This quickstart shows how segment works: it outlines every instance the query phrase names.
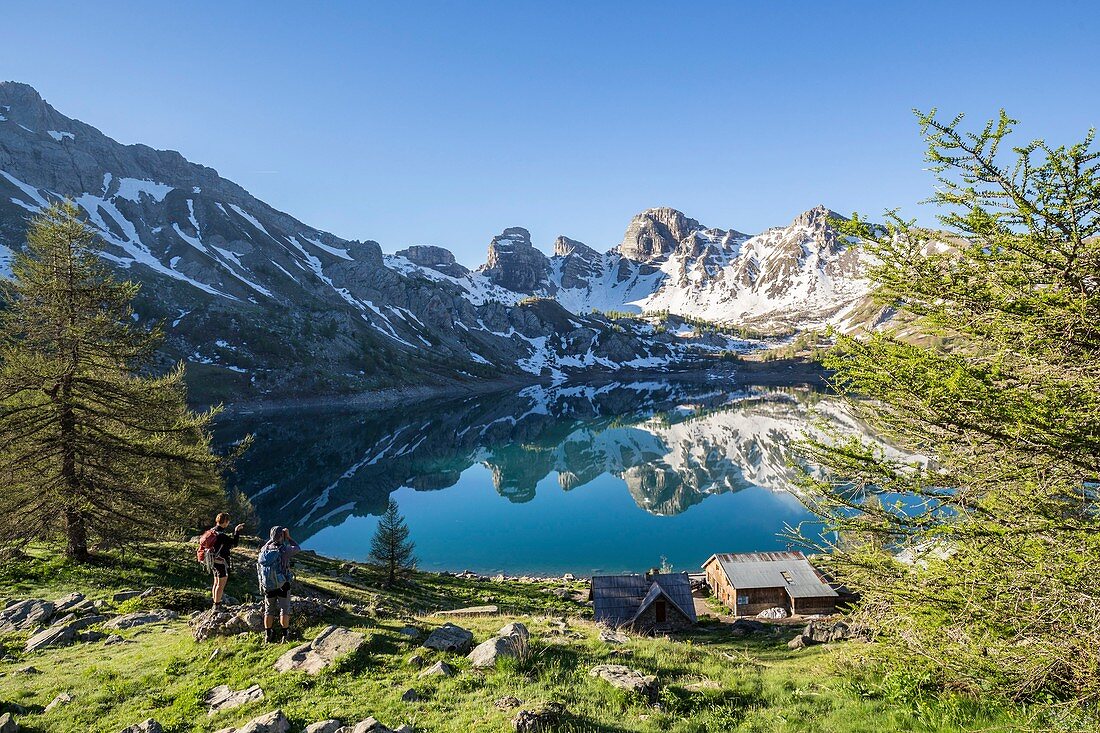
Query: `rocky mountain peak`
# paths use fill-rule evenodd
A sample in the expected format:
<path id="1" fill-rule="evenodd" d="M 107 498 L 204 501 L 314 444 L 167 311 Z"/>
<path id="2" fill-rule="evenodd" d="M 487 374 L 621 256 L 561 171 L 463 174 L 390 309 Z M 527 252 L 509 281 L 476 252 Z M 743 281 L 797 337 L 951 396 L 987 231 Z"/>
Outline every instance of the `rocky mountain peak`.
<path id="1" fill-rule="evenodd" d="M 440 272 L 456 277 L 461 277 L 467 274 L 469 270 L 457 262 L 452 252 L 442 247 L 431 245 L 414 245 L 394 253 L 398 256 L 404 257 L 415 264 L 433 269 Z"/>
<path id="2" fill-rule="evenodd" d="M 646 261 L 666 255 L 675 249 L 679 243 L 695 231 L 705 229 L 699 222 L 686 216 L 678 210 L 666 207 L 649 209 L 635 216 L 629 225 L 619 246 L 619 251 L 625 258 L 638 261 Z"/>
<path id="3" fill-rule="evenodd" d="M 598 253 L 592 248 L 579 241 L 563 236 L 558 236 L 555 241 L 553 247 L 553 255 L 559 257 L 565 257 L 576 254 L 588 259 L 598 257 Z"/>
<path id="4" fill-rule="evenodd" d="M 532 245 L 529 231 L 521 227 L 510 227 L 492 239 L 488 248 L 487 261 L 480 269 L 492 283 L 519 293 L 534 293 L 546 284 L 550 268 L 549 258 Z"/>

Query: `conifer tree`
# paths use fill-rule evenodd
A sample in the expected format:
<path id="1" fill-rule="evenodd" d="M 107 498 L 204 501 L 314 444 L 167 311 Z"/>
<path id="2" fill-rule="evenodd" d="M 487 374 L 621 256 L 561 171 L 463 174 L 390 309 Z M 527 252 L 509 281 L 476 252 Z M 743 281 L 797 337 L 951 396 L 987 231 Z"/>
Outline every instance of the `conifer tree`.
<path id="1" fill-rule="evenodd" d="M 836 370 L 835 387 L 854 396 L 880 434 L 921 460 L 892 458 L 857 438 L 807 445 L 807 457 L 830 470 L 828 481 L 805 480 L 808 505 L 825 523 L 829 560 L 840 580 L 863 595 L 856 618 L 874 630 L 887 664 L 911 680 L 921 674 L 957 689 L 1021 699 L 1069 702 L 1059 709 L 1074 715 L 1078 703 L 1100 701 L 1096 651 L 1100 644 L 1100 521 L 1096 494 L 1100 475 L 1100 154 L 1093 149 L 1093 135 L 1069 147 L 1051 147 L 1040 141 L 1007 149 L 1014 122 L 1005 115 L 972 132 L 962 128 L 962 116 L 943 122 L 934 113 L 918 115 L 939 185 L 932 201 L 940 207 L 942 230 L 928 230 L 891 214 L 885 227 L 870 227 L 857 217 L 841 226 L 869 243 L 877 299 L 896 313 L 891 329 L 855 336 L 841 335 L 826 365 Z"/>
<path id="2" fill-rule="evenodd" d="M 3 285 L 4 306 L 0 311 L 0 529 L 3 542 L 17 544 L 32 540 L 64 538 L 66 556 L 78 561 L 89 560 L 91 543 L 98 540 L 114 544 L 157 537 L 163 531 L 195 527 L 197 516 L 209 514 L 223 497 L 218 458 L 211 451 L 210 425 L 216 411 L 193 413 L 186 407 L 183 364 L 162 375 L 151 374 L 153 355 L 162 338 L 159 329 L 146 330 L 134 322 L 130 304 L 140 288 L 136 283 L 116 281 L 97 251 L 97 238 L 70 201 L 46 207 L 30 224 L 26 250 L 13 258 L 13 280 Z"/>
<path id="3" fill-rule="evenodd" d="M 391 498 L 388 502 L 386 510 L 381 517 L 375 534 L 371 540 L 370 558 L 372 562 L 381 567 L 386 574 L 388 585 L 392 586 L 399 577 L 415 567 L 414 543 L 408 539 L 410 531 L 404 519 L 400 514 L 398 504 Z"/>

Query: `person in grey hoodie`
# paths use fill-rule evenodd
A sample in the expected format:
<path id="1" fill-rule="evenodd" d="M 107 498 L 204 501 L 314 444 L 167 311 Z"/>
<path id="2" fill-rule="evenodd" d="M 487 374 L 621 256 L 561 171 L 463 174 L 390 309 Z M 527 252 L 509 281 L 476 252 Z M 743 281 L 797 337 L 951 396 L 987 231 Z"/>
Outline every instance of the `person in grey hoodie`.
<path id="1" fill-rule="evenodd" d="M 274 623 L 277 614 L 281 626 L 278 639 L 288 642 L 290 635 L 290 588 L 292 577 L 291 560 L 302 548 L 292 539 L 288 528 L 281 526 L 271 527 L 269 539 L 259 551 L 260 576 L 261 590 L 264 595 L 264 615 L 265 638 L 267 642 L 275 642 L 277 638 Z M 267 558 L 274 559 L 277 564 L 277 569 L 274 575 L 282 582 L 276 585 L 264 582 L 263 560 Z M 277 553 L 277 558 L 272 557 L 272 553 Z"/>

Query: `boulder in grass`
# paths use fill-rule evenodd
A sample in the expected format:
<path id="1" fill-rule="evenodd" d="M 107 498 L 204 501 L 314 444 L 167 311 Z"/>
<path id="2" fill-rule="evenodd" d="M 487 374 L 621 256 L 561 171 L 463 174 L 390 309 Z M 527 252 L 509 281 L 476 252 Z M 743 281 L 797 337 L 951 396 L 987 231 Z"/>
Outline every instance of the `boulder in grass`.
<path id="1" fill-rule="evenodd" d="M 519 711 L 512 720 L 513 729 L 518 733 L 551 733 L 560 729 L 568 715 L 566 708 L 563 704 L 556 702 L 550 702 L 537 709 Z"/>
<path id="2" fill-rule="evenodd" d="M 0 613 L 0 633 L 4 633 L 29 629 L 46 624 L 55 613 L 55 603 L 41 599 L 28 599 L 9 603 Z"/>
<path id="3" fill-rule="evenodd" d="M 105 628 L 116 630 L 126 629 L 154 623 L 160 623 L 176 619 L 177 612 L 166 609 L 158 609 L 151 611 L 144 611 L 127 614 L 112 619 L 104 624 Z"/>
<path id="4" fill-rule="evenodd" d="M 593 667 L 588 676 L 600 678 L 617 688 L 632 693 L 637 694 L 651 701 L 656 699 L 658 689 L 656 677 L 645 675 L 638 671 L 622 665 L 606 664 Z"/>
<path id="5" fill-rule="evenodd" d="M 203 703 L 207 705 L 209 709 L 208 714 L 212 716 L 220 711 L 234 708 L 263 699 L 265 693 L 257 683 L 247 688 L 236 691 L 232 690 L 228 685 L 219 685 L 209 690 L 203 697 Z"/>
<path id="6" fill-rule="evenodd" d="M 0 716 L 0 733 L 19 733 L 20 728 L 11 713 L 5 713 Z"/>
<path id="7" fill-rule="evenodd" d="M 473 642 L 473 633 L 452 623 L 447 623 L 434 630 L 422 644 L 422 646 L 439 651 L 462 653 L 469 649 Z"/>
<path id="8" fill-rule="evenodd" d="M 71 694 L 64 692 L 58 694 L 52 701 L 45 706 L 44 712 L 48 712 L 57 707 L 71 703 L 75 699 Z"/>
<path id="9" fill-rule="evenodd" d="M 316 722 L 306 726 L 303 733 L 339 733 L 344 727 L 341 721 L 334 719 Z"/>
<path id="10" fill-rule="evenodd" d="M 139 723 L 128 727 L 122 730 L 121 733 L 163 733 L 163 728 L 159 722 L 151 718 Z"/>
<path id="11" fill-rule="evenodd" d="M 343 627 L 329 626 L 320 633 L 313 641 L 294 648 L 282 655 L 275 663 L 275 669 L 281 672 L 302 671 L 314 676 L 333 664 L 339 659 L 355 653 L 365 646 L 366 638 L 362 633 L 351 631 Z"/>
<path id="12" fill-rule="evenodd" d="M 285 715 L 282 710 L 276 710 L 253 719 L 240 728 L 234 730 L 233 733 L 289 733 L 291 726 L 289 719 Z"/>
<path id="13" fill-rule="evenodd" d="M 421 678 L 435 676 L 440 676 L 449 677 L 456 674 L 456 668 L 444 661 L 438 661 L 431 666 L 421 671 L 418 676 Z"/>

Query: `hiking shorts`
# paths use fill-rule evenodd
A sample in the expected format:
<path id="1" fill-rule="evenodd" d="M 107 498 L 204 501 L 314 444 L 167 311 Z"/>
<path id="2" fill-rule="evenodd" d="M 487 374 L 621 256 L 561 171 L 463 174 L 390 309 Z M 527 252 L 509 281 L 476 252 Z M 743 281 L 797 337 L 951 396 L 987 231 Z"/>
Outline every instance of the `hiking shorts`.
<path id="1" fill-rule="evenodd" d="M 213 564 L 213 573 L 215 577 L 222 578 L 229 578 L 229 566 L 227 561 L 215 560 Z"/>
<path id="2" fill-rule="evenodd" d="M 264 606 L 265 616 L 285 615 L 289 615 L 290 609 L 290 598 L 289 596 L 290 584 L 286 583 L 281 588 L 269 591 L 265 591 Z"/>

